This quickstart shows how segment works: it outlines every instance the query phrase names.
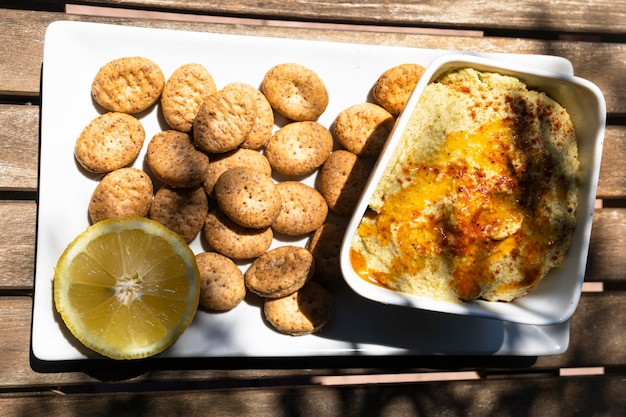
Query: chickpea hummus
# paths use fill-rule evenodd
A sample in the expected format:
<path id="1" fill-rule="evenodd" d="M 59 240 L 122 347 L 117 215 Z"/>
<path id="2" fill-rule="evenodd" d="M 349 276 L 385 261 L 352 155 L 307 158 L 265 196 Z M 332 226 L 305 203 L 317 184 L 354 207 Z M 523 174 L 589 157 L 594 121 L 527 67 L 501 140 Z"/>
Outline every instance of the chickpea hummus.
<path id="1" fill-rule="evenodd" d="M 480 298 L 491 301 L 510 301 L 524 295 L 552 269 L 561 265 L 569 247 L 574 228 L 580 178 L 576 135 L 567 111 L 544 93 L 528 89 L 522 81 L 514 77 L 465 68 L 447 73 L 427 86 L 377 187 L 352 242 L 350 258 L 354 270 L 364 279 L 391 289 L 436 299 L 455 302 Z"/>

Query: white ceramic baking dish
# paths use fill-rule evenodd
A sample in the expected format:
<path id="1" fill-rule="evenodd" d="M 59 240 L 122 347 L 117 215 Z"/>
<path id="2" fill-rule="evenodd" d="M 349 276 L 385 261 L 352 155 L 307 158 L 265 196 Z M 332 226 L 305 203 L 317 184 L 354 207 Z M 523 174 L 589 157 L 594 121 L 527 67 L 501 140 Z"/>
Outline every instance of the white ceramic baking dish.
<path id="1" fill-rule="evenodd" d="M 586 267 L 589 241 L 595 202 L 606 118 L 606 110 L 604 98 L 598 87 L 589 81 L 570 75 L 533 69 L 469 54 L 449 54 L 434 60 L 426 69 L 410 98 L 374 168 L 372 175 L 350 222 L 343 243 L 341 255 L 341 268 L 346 282 L 355 292 L 368 299 L 383 303 L 446 313 L 486 317 L 512 322 L 536 325 L 546 325 L 558 323 L 568 320 L 575 310 L 579 300 Z M 562 268 L 554 269 L 527 295 L 508 303 L 477 300 L 458 304 L 440 301 L 395 291 L 368 282 L 355 273 L 350 262 L 350 247 L 355 232 L 386 166 L 425 87 L 445 72 L 461 67 L 470 67 L 480 70 L 515 76 L 527 84 L 529 88 L 543 91 L 566 108 L 573 122 L 578 138 L 580 166 L 582 177 L 577 214 L 577 222 L 571 245 Z"/>

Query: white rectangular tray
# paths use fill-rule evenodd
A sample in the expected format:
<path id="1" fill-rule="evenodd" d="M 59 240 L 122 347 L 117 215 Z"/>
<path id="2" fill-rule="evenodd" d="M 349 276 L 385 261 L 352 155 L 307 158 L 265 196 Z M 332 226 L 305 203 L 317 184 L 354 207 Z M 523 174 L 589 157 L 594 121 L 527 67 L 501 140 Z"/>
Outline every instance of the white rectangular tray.
<path id="1" fill-rule="evenodd" d="M 66 245 L 88 226 L 87 205 L 97 180 L 82 175 L 73 157 L 74 143 L 84 126 L 99 113 L 90 95 L 91 81 L 100 67 L 112 59 L 135 55 L 147 57 L 158 63 L 167 77 L 180 65 L 190 62 L 202 63 L 211 72 L 219 89 L 230 82 L 239 81 L 258 86 L 267 70 L 277 64 L 287 62 L 301 63 L 317 72 L 325 83 L 330 95 L 329 106 L 318 122 L 329 127 L 338 113 L 349 106 L 369 100 L 371 87 L 382 72 L 396 64 L 415 62 L 425 66 L 434 59 L 450 51 L 188 32 L 73 22 L 54 22 L 46 32 L 43 61 L 39 193 L 35 284 L 32 333 L 32 352 L 41 361 L 79 360 L 98 357 L 74 340 L 55 311 L 52 296 L 53 268 Z M 251 296 L 231 312 L 216 314 L 199 311 L 190 327 L 173 346 L 160 356 L 169 358 L 342 356 L 347 355 L 509 355 L 532 356 L 560 354 L 566 350 L 569 342 L 569 322 L 548 326 L 531 326 L 480 318 L 462 317 L 384 305 L 369 301 L 346 289 L 335 295 L 336 312 L 332 321 L 319 334 L 297 337 L 285 336 L 274 331 L 263 321 L 259 300 Z M 570 62 L 560 57 L 537 55 L 481 54 L 485 56 L 570 74 L 574 71 Z M 163 128 L 158 105 L 139 116 L 146 131 L 146 141 Z M 196 253 L 205 251 L 199 236 L 190 246 Z M 143 150 L 134 166 L 143 167 Z M 307 239 L 289 243 L 304 245 Z"/>

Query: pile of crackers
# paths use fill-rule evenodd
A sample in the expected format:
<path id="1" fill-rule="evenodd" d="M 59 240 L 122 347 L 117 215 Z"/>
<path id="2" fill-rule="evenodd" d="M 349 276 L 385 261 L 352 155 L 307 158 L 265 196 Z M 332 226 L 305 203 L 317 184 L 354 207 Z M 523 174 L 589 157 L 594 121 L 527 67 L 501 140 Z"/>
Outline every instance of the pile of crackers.
<path id="1" fill-rule="evenodd" d="M 200 306 L 207 311 L 225 311 L 235 308 L 250 292 L 262 298 L 264 317 L 277 331 L 292 335 L 305 335 L 321 330 L 334 314 L 332 293 L 342 281 L 339 264 L 339 251 L 345 228 L 341 221 L 329 221 L 330 214 L 339 219 L 351 216 L 369 176 L 365 158 L 376 158 L 381 151 L 398 116 L 423 71 L 418 64 L 404 64 L 391 68 L 382 74 L 371 90 L 375 103 L 358 103 L 339 113 L 330 129 L 317 122 L 326 109 L 329 98 L 324 82 L 313 70 L 296 63 L 279 64 L 267 71 L 259 88 L 236 80 L 218 90 L 210 72 L 200 63 L 187 63 L 180 66 L 166 79 L 158 64 L 144 57 L 122 57 L 107 63 L 95 74 L 91 88 L 93 99 L 105 110 L 83 129 L 75 144 L 74 157 L 86 171 L 103 175 L 92 194 L 88 210 L 91 221 L 134 216 L 146 216 L 163 224 L 180 235 L 189 243 L 201 234 L 209 248 L 195 257 L 202 276 Z M 166 128 L 148 140 L 143 170 L 131 166 L 143 148 L 146 137 L 142 124 L 136 115 L 159 103 Z M 306 247 L 285 244 L 269 249 L 277 236 L 298 238 L 308 237 Z M 313 174 L 317 176 L 313 187 L 299 180 Z M 275 127 L 277 113 L 288 122 Z M 239 267 L 248 264 L 244 273 Z"/>

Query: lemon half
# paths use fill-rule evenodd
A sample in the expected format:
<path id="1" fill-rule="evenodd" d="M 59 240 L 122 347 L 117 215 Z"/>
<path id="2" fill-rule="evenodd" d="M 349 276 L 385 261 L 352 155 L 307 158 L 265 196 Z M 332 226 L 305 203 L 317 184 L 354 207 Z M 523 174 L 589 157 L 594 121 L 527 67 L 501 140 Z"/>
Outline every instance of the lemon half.
<path id="1" fill-rule="evenodd" d="M 181 237 L 156 221 L 141 217 L 130 217 L 120 219 L 104 220 L 89 227 L 69 244 L 59 259 L 54 272 L 54 300 L 56 308 L 70 332 L 83 344 L 94 351 L 113 359 L 140 359 L 160 353 L 172 344 L 190 324 L 197 310 L 200 290 L 199 272 L 193 252 Z"/>

